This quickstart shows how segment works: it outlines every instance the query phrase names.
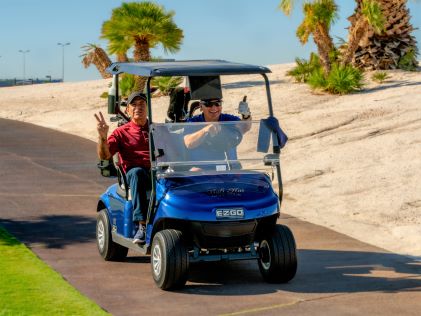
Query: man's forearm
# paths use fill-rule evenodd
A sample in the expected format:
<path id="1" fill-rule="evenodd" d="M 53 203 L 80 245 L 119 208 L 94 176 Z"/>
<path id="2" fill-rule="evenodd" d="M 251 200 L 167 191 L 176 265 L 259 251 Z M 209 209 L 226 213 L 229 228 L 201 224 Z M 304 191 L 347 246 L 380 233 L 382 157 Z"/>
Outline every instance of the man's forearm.
<path id="1" fill-rule="evenodd" d="M 207 133 L 207 131 L 204 127 L 203 129 L 196 132 L 192 134 L 186 135 L 184 138 L 184 142 L 187 148 L 192 149 L 190 148 L 194 148 L 198 146 L 203 142 L 204 138 L 204 137 Z"/>
<path id="2" fill-rule="evenodd" d="M 111 158 L 111 154 L 109 150 L 109 145 L 108 147 L 107 139 L 100 136 L 99 136 L 97 148 L 98 157 L 103 160 L 109 159 Z"/>

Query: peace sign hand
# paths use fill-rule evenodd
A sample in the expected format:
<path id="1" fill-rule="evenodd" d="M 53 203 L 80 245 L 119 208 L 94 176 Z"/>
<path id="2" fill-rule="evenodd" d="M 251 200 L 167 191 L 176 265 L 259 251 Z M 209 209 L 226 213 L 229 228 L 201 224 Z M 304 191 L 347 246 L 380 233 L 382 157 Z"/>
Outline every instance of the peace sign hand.
<path id="1" fill-rule="evenodd" d="M 106 139 L 108 134 L 109 128 L 109 127 L 106 122 L 102 113 L 100 112 L 99 111 L 99 116 L 96 114 L 94 114 L 95 117 L 97 121 L 97 129 L 98 133 L 101 138 Z"/>

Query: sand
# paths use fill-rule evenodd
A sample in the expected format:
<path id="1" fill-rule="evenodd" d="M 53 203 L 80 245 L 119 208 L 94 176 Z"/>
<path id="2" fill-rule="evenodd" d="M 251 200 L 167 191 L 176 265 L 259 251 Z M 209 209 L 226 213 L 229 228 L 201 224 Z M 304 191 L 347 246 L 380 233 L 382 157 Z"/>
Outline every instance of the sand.
<path id="1" fill-rule="evenodd" d="M 290 138 L 282 153 L 282 169 L 285 195 L 282 211 L 298 218 L 327 227 L 389 251 L 421 259 L 421 147 L 421 72 L 388 71 L 391 78 L 381 85 L 368 79 L 362 92 L 344 96 L 336 96 L 312 93 L 306 85 L 293 83 L 285 74 L 292 64 L 269 66 L 273 73 L 269 75 L 275 115 Z M 97 80 L 84 82 L 49 84 L 0 88 L 0 117 L 32 123 L 97 141 L 94 114 L 100 110 L 106 113 L 106 100 L 99 97 L 107 89 L 111 80 Z M 247 76 L 231 76 L 224 80 L 224 112 L 236 114 L 236 108 L 243 95 L 247 94 L 254 120 L 267 116 L 266 96 L 260 76 Z M 163 122 L 169 101 L 168 96 L 153 99 L 153 114 L 157 122 Z"/>

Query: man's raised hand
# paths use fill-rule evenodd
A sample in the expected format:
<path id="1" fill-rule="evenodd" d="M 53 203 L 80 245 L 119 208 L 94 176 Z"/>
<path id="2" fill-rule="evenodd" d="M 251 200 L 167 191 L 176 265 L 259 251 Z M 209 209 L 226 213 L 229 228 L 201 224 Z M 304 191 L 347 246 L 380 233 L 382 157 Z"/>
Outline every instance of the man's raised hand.
<path id="1" fill-rule="evenodd" d="M 97 130 L 99 135 L 102 139 L 106 139 L 108 134 L 109 128 L 109 127 L 106 122 L 102 113 L 100 112 L 99 111 L 99 116 L 96 114 L 94 114 L 95 117 L 97 121 Z"/>

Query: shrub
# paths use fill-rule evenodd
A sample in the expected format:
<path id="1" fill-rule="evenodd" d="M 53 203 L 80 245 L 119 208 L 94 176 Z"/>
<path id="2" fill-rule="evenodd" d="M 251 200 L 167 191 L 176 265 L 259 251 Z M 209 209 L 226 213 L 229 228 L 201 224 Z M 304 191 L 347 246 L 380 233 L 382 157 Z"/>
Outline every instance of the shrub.
<path id="1" fill-rule="evenodd" d="M 180 85 L 183 79 L 182 77 L 154 77 L 152 80 L 151 84 L 159 89 L 163 95 L 169 95 L 170 91 L 171 91 L 176 87 Z"/>
<path id="2" fill-rule="evenodd" d="M 398 68 L 403 70 L 410 71 L 416 71 L 417 67 L 417 62 L 416 58 L 417 56 L 417 52 L 413 49 L 411 49 L 403 55 L 399 60 L 398 64 Z"/>
<path id="3" fill-rule="evenodd" d="M 331 71 L 327 77 L 327 83 L 326 90 L 331 93 L 338 94 L 346 94 L 360 89 L 363 85 L 363 76 L 362 71 L 350 65 L 346 65 L 344 66 L 333 63 Z"/>
<path id="4" fill-rule="evenodd" d="M 151 82 L 151 86 L 157 88 L 161 91 L 162 95 L 168 95 L 172 89 L 180 85 L 183 79 L 182 77 L 154 77 Z M 126 97 L 130 95 L 134 90 L 135 84 L 135 80 L 134 75 L 128 74 L 124 74 L 119 82 L 119 89 L 122 97 Z"/>
<path id="5" fill-rule="evenodd" d="M 289 76 L 294 77 L 295 81 L 300 83 L 305 82 L 309 74 L 308 66 L 309 66 L 308 62 L 304 59 L 296 58 L 295 61 L 296 62 L 296 66 L 292 69 L 288 71 L 287 71 L 286 75 Z"/>
<path id="6" fill-rule="evenodd" d="M 321 68 L 311 74 L 308 80 L 308 83 L 312 89 L 321 89 L 330 93 L 337 94 L 345 94 L 350 93 L 359 89 L 363 86 L 363 78 L 362 71 L 349 65 L 343 66 L 333 63 L 331 71 L 327 76 Z"/>
<path id="7" fill-rule="evenodd" d="M 330 53 L 330 58 L 332 62 L 332 67 L 330 73 L 326 75 L 321 65 L 319 56 L 315 53 L 311 53 L 309 62 L 304 59 L 296 58 L 296 67 L 286 73 L 288 74 L 286 75 L 294 77 L 297 82 L 301 82 L 308 83 L 312 89 L 318 89 L 335 94 L 347 94 L 359 89 L 363 86 L 363 78 L 362 71 L 350 65 L 342 66 L 337 63 L 338 51 L 335 50 Z"/>
<path id="8" fill-rule="evenodd" d="M 391 77 L 385 72 L 383 71 L 377 71 L 379 72 L 375 72 L 371 77 L 372 80 L 378 82 L 378 83 L 382 83 L 387 79 Z"/>
<path id="9" fill-rule="evenodd" d="M 134 90 L 135 84 L 135 80 L 134 75 L 128 74 L 124 74 L 119 81 L 119 89 L 122 97 L 126 97 L 130 95 Z"/>
<path id="10" fill-rule="evenodd" d="M 326 77 L 322 68 L 320 67 L 312 72 L 308 79 L 307 83 L 309 84 L 312 89 L 319 89 L 326 90 L 327 85 L 327 81 Z"/>
<path id="11" fill-rule="evenodd" d="M 295 77 L 294 78 L 297 83 L 298 82 L 307 82 L 309 78 L 314 71 L 319 69 L 321 68 L 320 61 L 320 60 L 317 54 L 313 53 L 311 53 L 310 58 L 310 60 L 308 61 L 304 59 L 296 58 L 296 61 L 295 59 L 297 65 L 291 70 L 287 72 L 287 76 Z"/>

